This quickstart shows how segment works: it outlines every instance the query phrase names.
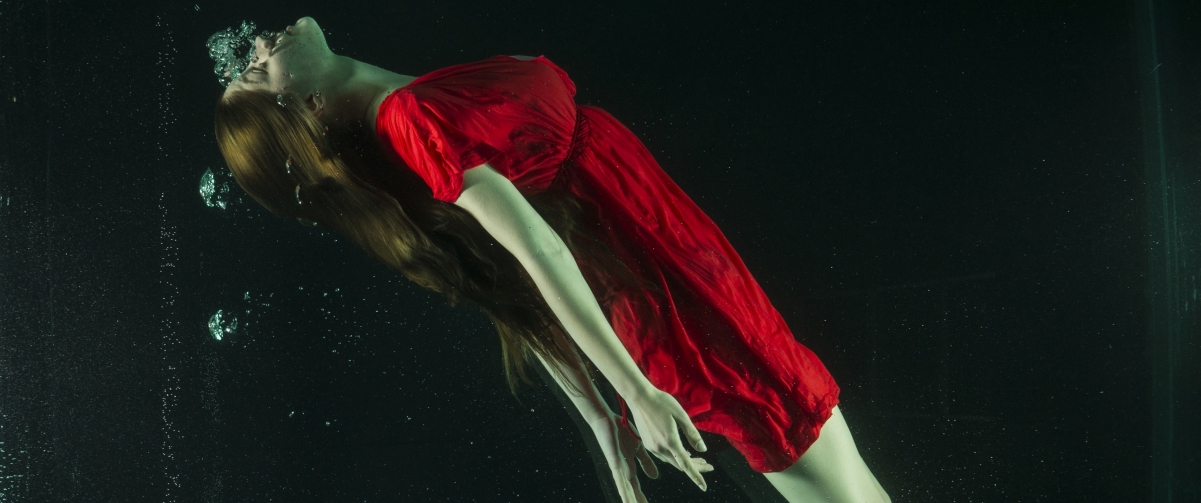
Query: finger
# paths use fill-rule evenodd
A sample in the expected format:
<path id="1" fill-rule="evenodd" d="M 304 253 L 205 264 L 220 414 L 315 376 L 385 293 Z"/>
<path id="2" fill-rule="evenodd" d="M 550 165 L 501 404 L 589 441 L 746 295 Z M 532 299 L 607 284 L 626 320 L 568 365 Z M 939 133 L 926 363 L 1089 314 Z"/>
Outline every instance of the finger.
<path id="1" fill-rule="evenodd" d="M 702 458 L 691 458 L 691 460 L 697 468 L 699 472 L 704 473 L 710 472 L 714 471 L 714 466 L 710 464 Z"/>
<path id="2" fill-rule="evenodd" d="M 639 503 L 636 495 L 626 475 L 619 470 L 614 470 L 614 479 L 616 483 L 618 492 L 622 503 Z"/>
<path id="3" fill-rule="evenodd" d="M 633 460 L 629 460 L 618 470 L 620 474 L 615 476 L 620 477 L 619 485 L 624 489 L 623 503 L 647 503 L 646 498 L 641 489 L 639 480 L 637 476 L 637 469 L 633 464 Z"/>
<path id="4" fill-rule="evenodd" d="M 682 446 L 677 436 L 674 435 L 670 443 L 675 454 L 681 462 L 680 464 L 687 468 L 685 471 L 689 476 L 703 491 L 707 491 L 707 485 L 704 480 L 699 471 L 692 463 L 687 461 L 690 459 L 690 455 Z M 703 451 L 702 447 L 705 447 L 698 431 L 682 407 L 677 406 L 677 413 L 674 415 L 677 422 L 684 432 L 685 436 L 695 449 Z"/>
<path id="5" fill-rule="evenodd" d="M 686 466 L 690 464 L 686 461 L 691 458 L 691 453 L 687 451 L 682 442 L 678 431 L 673 430 L 668 439 L 664 448 L 667 452 L 667 454 L 674 462 L 674 466 L 678 469 L 687 473 Z"/>
<path id="6" fill-rule="evenodd" d="M 636 498 L 637 503 L 648 503 L 645 495 L 641 489 L 640 482 L 636 474 L 637 473 L 636 468 L 630 467 L 633 474 L 630 481 L 632 487 L 631 489 Z"/>
<path id="7" fill-rule="evenodd" d="M 675 417 L 684 433 L 685 438 L 694 449 L 700 452 L 707 452 L 707 447 L 704 443 L 700 433 L 685 412 L 681 407 Z"/>
<path id="8" fill-rule="evenodd" d="M 638 500 L 633 488 L 629 486 L 628 482 L 623 484 L 621 494 L 621 498 L 623 503 L 640 503 Z"/>
<path id="9" fill-rule="evenodd" d="M 647 450 L 643 447 L 639 446 L 637 456 L 639 463 L 642 467 L 643 471 L 652 479 L 657 479 L 659 475 L 659 472 L 657 467 Z"/>
<path id="10" fill-rule="evenodd" d="M 625 482 L 625 495 L 622 500 L 631 503 L 645 503 L 645 496 L 641 497 L 641 492 L 628 481 Z"/>
<path id="11" fill-rule="evenodd" d="M 664 463 L 674 468 L 681 469 L 677 461 L 669 450 L 648 450 L 652 455 Z"/>
<path id="12" fill-rule="evenodd" d="M 681 445 L 675 455 L 680 462 L 681 469 L 685 472 L 702 491 L 707 491 L 707 486 L 704 480 L 696 466 L 690 462 L 690 458 L 687 452 L 685 452 Z"/>

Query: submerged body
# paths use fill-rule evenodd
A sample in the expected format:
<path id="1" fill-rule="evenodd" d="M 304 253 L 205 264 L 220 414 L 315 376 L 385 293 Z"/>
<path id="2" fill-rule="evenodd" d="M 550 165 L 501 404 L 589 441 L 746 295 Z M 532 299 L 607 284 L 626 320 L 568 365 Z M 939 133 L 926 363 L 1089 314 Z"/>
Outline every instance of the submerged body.
<path id="1" fill-rule="evenodd" d="M 667 175 L 631 131 L 602 109 L 573 103 L 575 87 L 564 71 L 543 57 L 524 62 L 504 55 L 433 71 L 390 94 L 382 103 L 375 126 L 382 145 L 397 153 L 399 165 L 415 170 L 431 188 L 435 199 L 454 204 L 463 191 L 463 172 L 486 163 L 525 194 L 539 193 L 557 182 L 584 204 L 594 221 L 587 222 L 637 275 L 658 287 L 657 291 L 614 291 L 609 284 L 590 285 L 615 334 L 651 384 L 677 398 L 697 428 L 725 436 L 760 473 L 785 470 L 811 445 L 837 401 L 838 387 L 815 355 L 798 343 L 720 230 Z"/>
<path id="2" fill-rule="evenodd" d="M 331 127 L 363 119 L 376 130 L 382 148 L 395 155 L 398 169 L 411 169 L 425 181 L 435 199 L 465 208 L 520 261 L 575 342 L 628 402 L 646 449 L 685 472 L 704 488 L 700 473 L 713 467 L 683 450 L 677 426 L 697 450 L 704 450 L 695 427 L 725 436 L 790 501 L 816 496 L 835 501 L 888 501 L 862 460 L 836 407 L 838 389 L 820 361 L 797 341 L 717 227 L 667 176 L 633 134 L 601 108 L 574 105 L 574 85 L 563 71 L 546 59 L 502 56 L 438 70 L 414 79 L 330 53 L 315 22 L 305 17 L 277 40 L 261 41 L 262 58 L 228 90 L 275 89 L 301 96 L 310 110 Z M 655 288 L 632 291 L 605 282 L 589 285 L 561 240 L 521 197 L 552 188 L 571 192 L 589 212 L 588 222 L 631 270 Z M 598 434 L 626 500 L 643 500 L 632 468 L 635 456 L 653 477 L 653 465 L 636 439 L 633 443 L 586 379 L 570 372 L 559 372 L 584 393 L 572 398 Z M 296 79 L 295 70 L 302 68 L 312 73 Z"/>

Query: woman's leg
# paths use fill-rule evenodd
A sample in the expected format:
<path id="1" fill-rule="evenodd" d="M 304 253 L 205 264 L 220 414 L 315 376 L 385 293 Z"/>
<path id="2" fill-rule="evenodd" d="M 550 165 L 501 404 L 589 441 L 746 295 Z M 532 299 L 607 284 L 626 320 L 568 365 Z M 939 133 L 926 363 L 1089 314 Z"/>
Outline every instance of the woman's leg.
<path id="1" fill-rule="evenodd" d="M 846 423 L 839 409 L 835 405 L 832 415 L 822 427 L 818 438 L 792 466 L 782 471 L 763 474 L 770 483 L 790 502 L 878 503 L 891 501 L 859 455 Z"/>

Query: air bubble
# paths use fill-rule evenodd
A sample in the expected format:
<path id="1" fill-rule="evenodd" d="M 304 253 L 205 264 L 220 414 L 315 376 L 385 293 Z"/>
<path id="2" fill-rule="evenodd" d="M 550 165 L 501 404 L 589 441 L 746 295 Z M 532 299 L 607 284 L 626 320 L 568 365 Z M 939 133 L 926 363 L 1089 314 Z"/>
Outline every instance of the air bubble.
<path id="1" fill-rule="evenodd" d="M 291 169 L 291 158 L 288 158 L 285 165 L 288 174 L 289 173 L 290 175 Z"/>
<path id="2" fill-rule="evenodd" d="M 208 326 L 210 334 L 215 340 L 219 341 L 223 340 L 226 336 L 230 336 L 236 334 L 238 322 L 237 317 L 231 314 L 227 317 L 223 314 L 223 310 L 219 310 L 211 316 L 208 322 Z"/>
<path id="3" fill-rule="evenodd" d="M 286 103 L 284 101 L 284 97 L 281 95 L 277 95 L 277 104 L 281 106 L 282 107 L 286 107 Z"/>
<path id="4" fill-rule="evenodd" d="M 202 175 L 199 186 L 199 193 L 207 207 L 216 207 L 220 209 L 225 210 L 229 204 L 227 195 L 230 193 L 230 181 L 231 175 L 224 171 L 214 172 L 214 171 L 208 167 Z"/>
<path id="5" fill-rule="evenodd" d="M 236 30 L 228 28 L 213 34 L 205 44 L 209 49 L 209 57 L 215 61 L 214 71 L 219 79 L 219 83 L 226 88 L 232 81 L 239 78 L 252 59 L 254 51 L 254 38 L 251 34 L 256 30 L 255 22 L 242 21 L 241 26 Z"/>

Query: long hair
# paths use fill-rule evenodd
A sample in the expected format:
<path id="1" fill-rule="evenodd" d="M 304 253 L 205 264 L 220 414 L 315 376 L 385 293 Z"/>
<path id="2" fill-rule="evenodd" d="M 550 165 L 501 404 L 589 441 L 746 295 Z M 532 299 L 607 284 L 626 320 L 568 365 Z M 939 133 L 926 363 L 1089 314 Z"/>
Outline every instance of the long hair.
<path id="1" fill-rule="evenodd" d="M 522 265 L 489 234 L 464 208 L 433 199 L 429 187 L 413 172 L 386 155 L 364 122 L 330 131 L 293 95 L 277 95 L 263 91 L 238 91 L 218 101 L 215 113 L 215 132 L 220 149 L 237 183 L 264 208 L 281 217 L 312 222 L 333 230 L 357 244 L 370 255 L 425 288 L 445 295 L 453 307 L 465 298 L 481 306 L 494 324 L 501 340 L 504 373 L 511 391 L 515 394 L 519 380 L 529 382 L 524 366 L 529 350 L 566 368 L 576 368 L 588 376 L 592 373 Z M 594 233 L 581 224 L 586 208 L 560 186 L 526 197 L 570 248 L 607 315 L 607 300 L 624 288 L 658 288 L 634 274 Z"/>

